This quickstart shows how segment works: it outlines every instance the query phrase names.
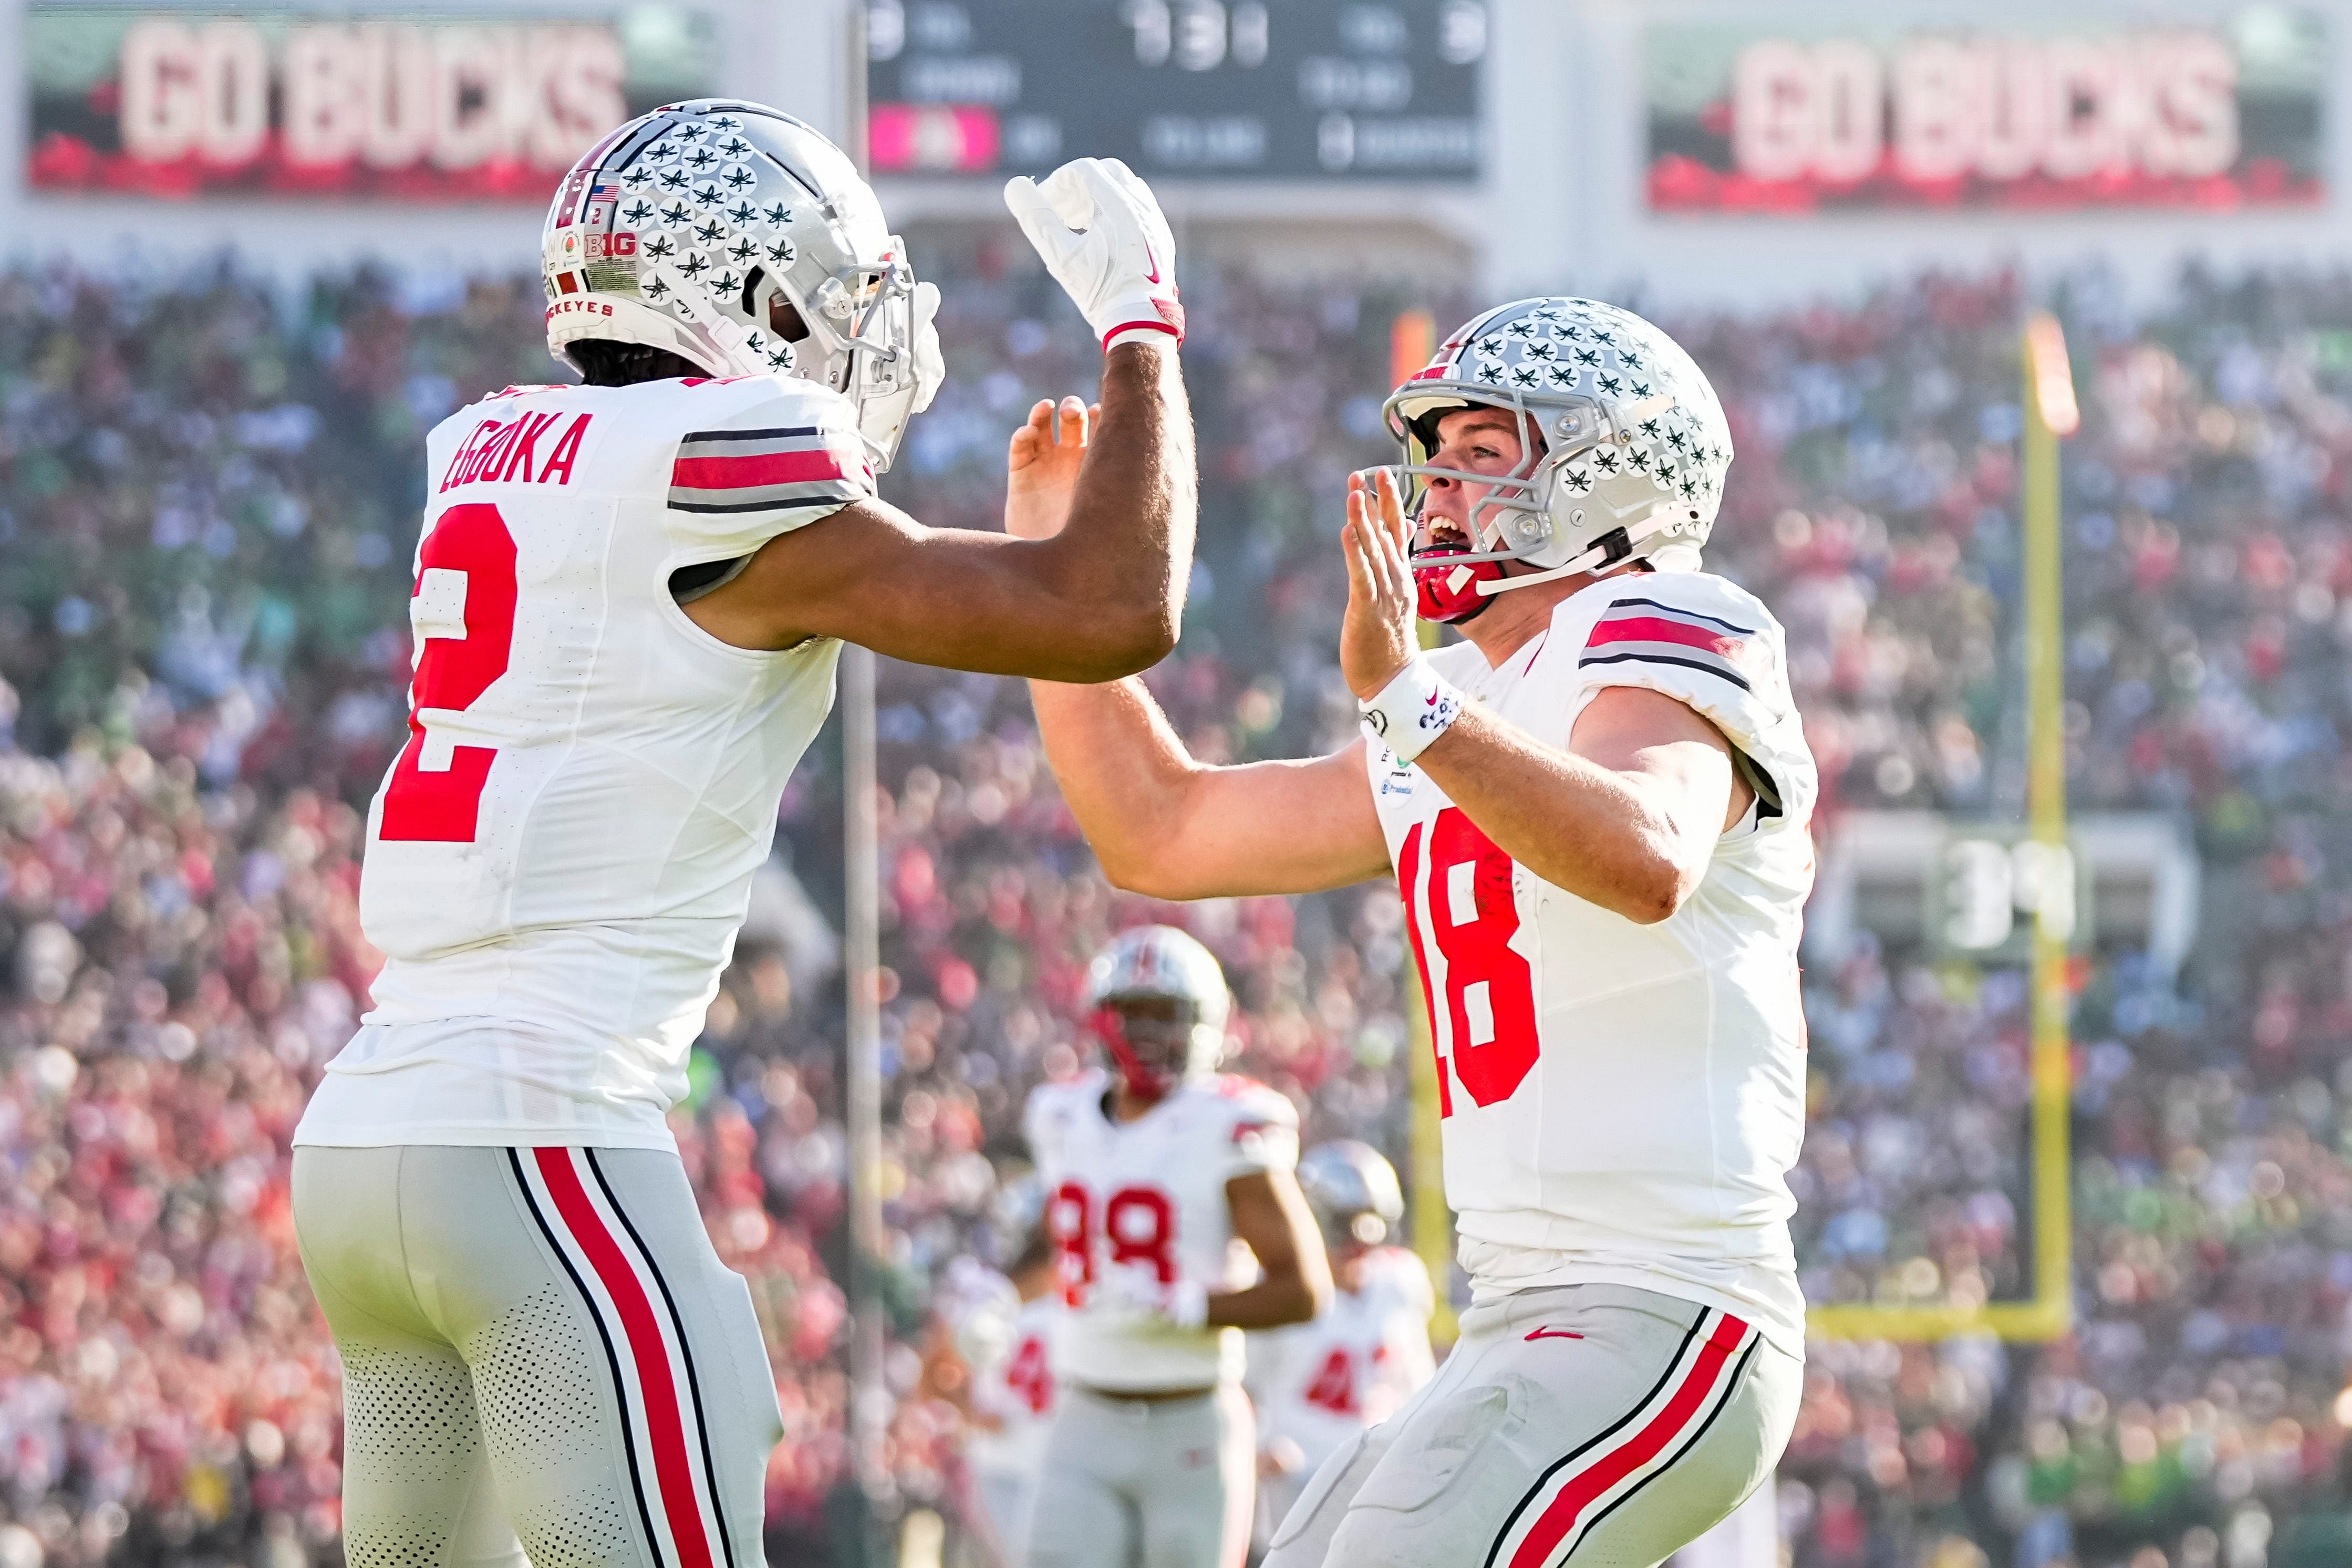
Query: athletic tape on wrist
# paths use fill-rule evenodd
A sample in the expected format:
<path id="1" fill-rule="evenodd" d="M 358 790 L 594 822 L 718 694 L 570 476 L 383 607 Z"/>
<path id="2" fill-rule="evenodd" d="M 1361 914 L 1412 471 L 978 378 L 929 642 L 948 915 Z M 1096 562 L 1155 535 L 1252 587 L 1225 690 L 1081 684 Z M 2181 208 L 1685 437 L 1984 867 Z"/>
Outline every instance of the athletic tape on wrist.
<path id="1" fill-rule="evenodd" d="M 1360 703 L 1363 729 L 1369 737 L 1387 747 L 1402 762 L 1411 763 L 1459 717 L 1465 698 L 1423 655 L 1415 655 L 1373 699 Z"/>

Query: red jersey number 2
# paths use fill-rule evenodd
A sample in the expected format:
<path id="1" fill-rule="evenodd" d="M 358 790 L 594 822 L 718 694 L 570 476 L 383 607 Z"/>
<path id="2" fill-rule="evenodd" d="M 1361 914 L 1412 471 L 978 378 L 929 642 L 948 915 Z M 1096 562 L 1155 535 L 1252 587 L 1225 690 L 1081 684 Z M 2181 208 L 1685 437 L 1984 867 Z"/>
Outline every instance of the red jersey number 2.
<path id="1" fill-rule="evenodd" d="M 471 842 L 477 838 L 479 804 L 496 753 L 494 747 L 449 744 L 430 736 L 425 710 L 463 712 L 509 669 L 518 601 L 517 547 L 495 504 L 468 502 L 444 511 L 422 545 L 412 619 L 423 645 L 413 681 L 409 736 L 383 797 L 379 836 L 384 841 Z"/>

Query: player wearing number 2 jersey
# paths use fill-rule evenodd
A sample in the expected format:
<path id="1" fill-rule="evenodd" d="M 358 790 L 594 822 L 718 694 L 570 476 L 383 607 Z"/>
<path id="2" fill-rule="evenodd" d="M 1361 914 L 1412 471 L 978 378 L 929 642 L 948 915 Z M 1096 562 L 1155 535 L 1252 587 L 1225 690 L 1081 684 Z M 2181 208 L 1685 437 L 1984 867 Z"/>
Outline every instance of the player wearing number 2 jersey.
<path id="1" fill-rule="evenodd" d="M 1115 882 L 1166 898 L 1310 891 L 1390 872 L 1400 883 L 1437 1044 L 1447 1193 L 1475 1295 L 1456 1350 L 1411 1406 L 1335 1454 L 1273 1537 L 1270 1568 L 1533 1568 L 1655 1563 L 1728 1513 L 1769 1474 L 1794 1417 L 1804 1330 L 1787 1225 L 1801 1123 L 1803 1034 L 1795 961 L 1801 909 L 1811 884 L 1814 770 L 1788 689 L 1780 628 L 1756 599 L 1697 568 L 1732 454 L 1714 392 L 1680 346 L 1637 316 L 1590 300 L 1544 298 L 1501 307 L 1465 324 L 1388 402 L 1412 495 L 1390 473 L 1351 482 L 1343 544 L 1351 585 L 1339 661 L 1363 710 L 1365 738 L 1320 761 L 1205 768 L 1189 758 L 1140 685 L 1034 685 L 1045 739 L 1066 794 Z M 1429 654 L 1415 651 L 1414 611 L 1466 639 Z"/>
<path id="2" fill-rule="evenodd" d="M 1097 462 L 1055 495 L 1083 515 L 1056 547 L 922 527 L 876 498 L 873 480 L 940 380 L 933 288 L 917 284 L 869 190 L 839 152 L 801 122 L 755 105 L 703 101 L 664 107 L 598 141 L 558 188 L 542 240 L 550 346 L 586 384 L 509 389 L 455 415 L 432 434 L 411 616 L 417 652 L 408 737 L 372 809 L 360 901 L 367 935 L 388 955 L 370 1015 L 328 1071 L 295 1136 L 294 1206 L 307 1270 L 343 1354 L 346 1401 L 345 1550 L 353 1568 L 451 1563 L 605 1568 L 752 1568 L 761 1559 L 762 1471 L 782 1424 L 750 1295 L 711 1250 L 665 1120 L 772 840 L 783 784 L 829 709 L 841 643 L 967 669 L 1105 678 L 1148 664 L 1172 643 L 1193 528 L 1171 246 L 1151 193 L 1120 166 L 1081 161 L 1006 199 L 1105 341 Z M 1054 468 L 1029 460 L 1088 423 L 1077 400 L 1039 407 L 1016 440 L 1014 494 Z"/>
<path id="3" fill-rule="evenodd" d="M 1213 1071 L 1223 1046 L 1228 994 L 1215 958 L 1185 933 L 1157 925 L 1127 932 L 1094 960 L 1087 976 L 1097 1030 L 1114 1068 L 1040 1087 L 1029 1104 L 1025 1127 L 1047 1199 L 1047 1223 L 1058 1244 L 1066 1313 L 1054 1354 L 1060 1399 L 1034 1514 L 1032 1568 L 1238 1568 L 1248 1544 L 1255 1448 L 1251 1410 L 1241 1387 L 1243 1332 L 1309 1320 L 1330 1294 L 1323 1251 L 1296 1181 L 1297 1117 L 1288 1102 L 1265 1086 Z"/>

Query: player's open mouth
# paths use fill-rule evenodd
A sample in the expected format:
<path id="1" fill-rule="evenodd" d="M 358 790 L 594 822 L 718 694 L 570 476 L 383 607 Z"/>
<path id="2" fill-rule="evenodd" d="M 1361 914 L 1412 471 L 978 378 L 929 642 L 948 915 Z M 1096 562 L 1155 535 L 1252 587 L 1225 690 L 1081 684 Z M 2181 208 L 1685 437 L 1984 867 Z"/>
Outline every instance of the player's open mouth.
<path id="1" fill-rule="evenodd" d="M 1431 519 L 1425 523 L 1423 539 L 1412 553 L 1418 559 L 1470 553 L 1472 547 L 1467 536 L 1453 522 L 1443 519 Z"/>

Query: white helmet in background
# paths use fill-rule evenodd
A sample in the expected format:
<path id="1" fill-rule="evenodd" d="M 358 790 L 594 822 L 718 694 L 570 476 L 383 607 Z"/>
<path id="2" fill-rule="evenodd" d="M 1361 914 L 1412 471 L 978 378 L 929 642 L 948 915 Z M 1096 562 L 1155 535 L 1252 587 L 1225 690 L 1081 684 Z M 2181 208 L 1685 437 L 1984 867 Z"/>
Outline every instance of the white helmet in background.
<path id="1" fill-rule="evenodd" d="M 825 385 L 851 401 L 877 471 L 887 468 L 910 416 L 927 405 L 943 375 L 933 325 L 938 290 L 915 281 L 901 240 L 890 234 L 872 190 L 836 146 L 803 121 L 761 104 L 701 99 L 661 107 L 614 131 L 579 161 L 559 187 L 543 225 L 542 261 L 550 350 L 570 363 L 569 344 L 598 338 L 667 350 L 718 377 L 786 372 Z"/>
<path id="2" fill-rule="evenodd" d="M 1694 569 L 1720 504 L 1732 449 L 1730 431 L 1713 387 L 1686 352 L 1657 327 L 1627 310 L 1589 299 L 1550 296 L 1521 300 L 1485 312 L 1452 334 L 1431 362 L 1391 393 L 1383 413 L 1403 448 L 1408 509 L 1417 516 L 1431 476 L 1490 487 L 1465 547 L 1433 550 L 1417 538 L 1413 556 L 1423 618 L 1455 622 L 1475 613 L 1491 595 L 1515 587 L 1647 559 L 1665 568 Z M 1443 415 L 1470 406 L 1493 406 L 1516 414 L 1526 460 L 1507 478 L 1431 465 Z M 1515 560 L 1540 569 L 1535 575 L 1507 576 L 1501 563 Z"/>
<path id="3" fill-rule="evenodd" d="M 1316 1145 L 1302 1155 L 1297 1166 L 1297 1180 L 1330 1245 L 1378 1246 L 1386 1241 L 1405 1211 L 1401 1186 L 1392 1165 L 1372 1146 L 1356 1140 L 1336 1140 Z"/>
<path id="4" fill-rule="evenodd" d="M 1134 1095 L 1148 1100 L 1161 1098 L 1180 1082 L 1213 1073 L 1223 1053 L 1230 998 L 1221 967 L 1213 955 L 1192 936 L 1174 927 L 1150 925 L 1125 932 L 1094 956 L 1086 973 L 1086 999 L 1099 1038 Z"/>

